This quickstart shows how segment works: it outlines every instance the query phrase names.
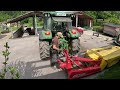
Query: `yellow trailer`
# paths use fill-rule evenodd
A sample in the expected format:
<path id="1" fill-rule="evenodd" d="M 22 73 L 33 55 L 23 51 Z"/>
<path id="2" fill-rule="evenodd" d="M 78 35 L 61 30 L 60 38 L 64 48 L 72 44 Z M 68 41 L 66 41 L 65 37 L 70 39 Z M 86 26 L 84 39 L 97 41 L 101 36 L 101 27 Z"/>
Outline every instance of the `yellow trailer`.
<path id="1" fill-rule="evenodd" d="M 101 70 L 105 69 L 106 67 L 110 67 L 117 63 L 120 59 L 120 47 L 118 46 L 109 46 L 111 47 L 103 48 L 99 48 L 88 50 L 87 51 L 85 55 L 85 57 L 88 57 L 93 59 L 94 60 L 100 60 L 101 59 L 102 60 L 100 66 Z"/>

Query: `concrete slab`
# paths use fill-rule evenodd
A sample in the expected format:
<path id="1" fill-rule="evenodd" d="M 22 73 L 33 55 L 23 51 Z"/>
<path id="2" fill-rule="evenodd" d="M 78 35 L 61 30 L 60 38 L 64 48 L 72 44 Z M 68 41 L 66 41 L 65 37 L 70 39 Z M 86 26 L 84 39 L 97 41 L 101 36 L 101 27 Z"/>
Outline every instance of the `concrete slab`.
<path id="1" fill-rule="evenodd" d="M 93 31 L 85 31 L 84 33 L 80 38 L 80 42 L 81 46 L 87 49 L 97 48 L 107 46 L 109 46 L 112 42 L 113 44 L 112 37 L 105 36 L 101 34 L 100 35 L 99 37 L 93 36 L 92 33 L 93 35 Z"/>

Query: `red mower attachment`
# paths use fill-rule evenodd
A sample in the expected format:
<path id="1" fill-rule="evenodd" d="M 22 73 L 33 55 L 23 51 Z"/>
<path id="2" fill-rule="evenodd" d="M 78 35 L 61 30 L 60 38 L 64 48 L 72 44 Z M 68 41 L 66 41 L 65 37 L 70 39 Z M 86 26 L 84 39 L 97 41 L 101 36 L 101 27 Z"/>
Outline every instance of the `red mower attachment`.
<path id="1" fill-rule="evenodd" d="M 96 61 L 89 58 L 84 58 L 73 56 L 69 56 L 68 51 L 67 50 L 63 50 L 63 52 L 65 56 L 66 60 L 65 58 L 65 61 L 64 61 L 60 59 L 57 60 L 59 64 L 59 67 L 64 70 L 66 70 L 68 75 L 68 79 L 76 79 L 91 75 L 92 74 L 96 73 L 100 71 L 101 71 L 100 65 L 101 61 L 102 60 L 98 60 Z"/>

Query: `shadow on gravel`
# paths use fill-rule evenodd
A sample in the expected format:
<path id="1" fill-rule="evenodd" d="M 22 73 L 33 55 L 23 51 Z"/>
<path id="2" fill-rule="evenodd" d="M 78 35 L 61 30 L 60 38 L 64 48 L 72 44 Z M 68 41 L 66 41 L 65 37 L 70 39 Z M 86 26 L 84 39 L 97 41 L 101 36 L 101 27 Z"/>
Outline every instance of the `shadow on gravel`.
<path id="1" fill-rule="evenodd" d="M 63 76 L 66 74 L 63 74 L 65 72 L 61 71 L 55 72 L 50 74 L 44 75 L 43 76 L 42 69 L 47 68 L 51 68 L 50 65 L 44 65 L 40 66 L 40 65 L 36 67 L 36 64 L 41 62 L 41 63 L 45 61 L 39 60 L 37 61 L 25 62 L 21 61 L 17 61 L 13 63 L 9 64 L 10 65 L 15 66 L 18 70 L 20 74 L 20 79 L 61 79 L 66 76 Z M 62 75 L 62 78 L 61 76 Z"/>
<path id="2" fill-rule="evenodd" d="M 0 35 L 0 39 L 4 38 L 4 37 L 8 35 Z"/>

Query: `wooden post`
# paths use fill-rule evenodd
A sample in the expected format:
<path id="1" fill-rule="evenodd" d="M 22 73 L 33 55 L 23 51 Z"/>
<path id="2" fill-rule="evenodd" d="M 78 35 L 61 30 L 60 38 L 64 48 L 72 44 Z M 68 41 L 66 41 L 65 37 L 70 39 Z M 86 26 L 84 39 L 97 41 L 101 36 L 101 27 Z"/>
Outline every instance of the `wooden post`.
<path id="1" fill-rule="evenodd" d="M 35 16 L 33 16 L 33 28 L 35 31 Z M 35 33 L 36 35 L 36 32 Z"/>
<path id="2" fill-rule="evenodd" d="M 1 24 L 2 30 L 3 32 L 4 30 L 4 24 L 3 23 Z"/>
<path id="3" fill-rule="evenodd" d="M 18 27 L 18 21 L 17 23 L 17 29 Z"/>
<path id="4" fill-rule="evenodd" d="M 35 35 L 37 35 L 37 24 L 36 13 L 35 16 Z"/>
<path id="5" fill-rule="evenodd" d="M 76 28 L 78 24 L 78 15 L 76 15 Z"/>
<path id="6" fill-rule="evenodd" d="M 91 19 L 90 21 L 90 28 L 91 26 Z"/>
<path id="7" fill-rule="evenodd" d="M 10 22 L 10 28 L 12 39 L 13 37 L 13 35 L 12 26 Z"/>
<path id="8" fill-rule="evenodd" d="M 33 28 L 35 31 L 35 35 L 37 35 L 37 25 L 36 14 L 33 16 Z"/>

